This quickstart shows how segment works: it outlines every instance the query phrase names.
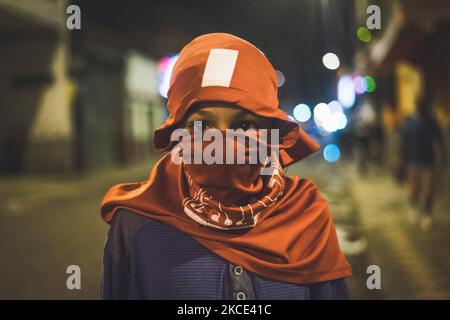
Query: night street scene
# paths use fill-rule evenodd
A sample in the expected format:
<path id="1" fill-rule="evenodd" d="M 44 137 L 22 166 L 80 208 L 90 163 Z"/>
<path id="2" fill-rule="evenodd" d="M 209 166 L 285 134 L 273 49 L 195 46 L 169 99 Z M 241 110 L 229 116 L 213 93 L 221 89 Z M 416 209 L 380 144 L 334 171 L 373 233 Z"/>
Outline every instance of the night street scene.
<path id="1" fill-rule="evenodd" d="M 0 0 L 0 243 L 0 300 L 106 299 L 285 300 L 321 299 L 352 300 L 450 300 L 450 176 L 448 166 L 450 151 L 450 2 L 445 0 L 246 0 L 236 1 L 126 0 Z M 270 164 L 207 164 L 171 163 L 172 132 L 224 132 L 229 129 L 250 134 L 274 127 L 280 138 Z M 259 174 L 261 167 L 272 170 L 269 175 Z"/>

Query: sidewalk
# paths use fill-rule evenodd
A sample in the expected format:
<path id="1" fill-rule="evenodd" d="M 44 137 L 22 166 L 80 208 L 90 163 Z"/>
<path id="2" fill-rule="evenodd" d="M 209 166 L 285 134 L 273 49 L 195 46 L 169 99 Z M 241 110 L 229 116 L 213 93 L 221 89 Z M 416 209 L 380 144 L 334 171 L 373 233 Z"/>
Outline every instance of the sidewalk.
<path id="1" fill-rule="evenodd" d="M 322 195 L 328 202 L 330 206 L 330 211 L 334 220 L 341 248 L 352 266 L 353 270 L 353 276 L 347 280 L 352 299 L 385 299 L 384 295 L 379 291 L 372 291 L 367 289 L 366 282 L 367 277 L 366 270 L 369 265 L 374 264 L 370 260 L 368 253 L 368 240 L 363 230 L 359 207 L 356 201 L 351 187 L 354 183 L 350 163 L 342 161 L 332 164 L 325 162 L 320 155 L 313 155 L 311 158 L 294 165 L 288 169 L 287 175 L 296 175 L 313 180 L 318 186 Z"/>
<path id="2" fill-rule="evenodd" d="M 450 299 L 450 255 L 448 254 L 450 242 L 450 211 L 447 201 L 440 196 L 434 211 L 435 227 L 428 233 L 422 232 L 418 226 L 411 225 L 407 220 L 408 205 L 405 187 L 397 184 L 388 171 L 381 169 L 372 170 L 366 178 L 360 178 L 353 163 L 342 161 L 330 165 L 317 157 L 300 163 L 289 169 L 288 174 L 310 178 L 317 183 L 323 196 L 329 201 L 331 210 L 336 226 L 341 246 L 353 268 L 354 274 L 348 281 L 353 299 Z M 368 265 L 378 265 L 381 269 L 381 290 L 369 290 L 366 285 L 366 281 L 369 276 L 366 272 Z"/>
<path id="3" fill-rule="evenodd" d="M 0 246 L 3 258 L 0 267 L 0 299 L 97 299 L 99 295 L 102 260 L 101 254 L 107 231 L 107 225 L 100 217 L 99 207 L 102 197 L 111 186 L 118 183 L 144 180 L 148 177 L 153 161 L 126 168 L 111 168 L 87 175 L 58 177 L 44 176 L 10 177 L 0 179 Z M 66 287 L 66 268 L 70 265 L 79 265 L 82 273 L 81 290 L 70 291 Z"/>
<path id="4" fill-rule="evenodd" d="M 433 229 L 427 233 L 422 232 L 418 226 L 410 224 L 407 219 L 408 205 L 405 187 L 398 185 L 385 171 L 377 170 L 365 178 L 360 178 L 352 169 L 351 174 L 351 190 L 359 210 L 364 233 L 368 240 L 369 245 L 368 250 L 369 262 L 380 266 L 382 277 L 382 293 L 385 298 L 394 299 L 450 299 L 450 257 L 449 253 L 450 237 L 450 214 L 447 201 L 440 196 L 434 211 L 435 225 Z"/>

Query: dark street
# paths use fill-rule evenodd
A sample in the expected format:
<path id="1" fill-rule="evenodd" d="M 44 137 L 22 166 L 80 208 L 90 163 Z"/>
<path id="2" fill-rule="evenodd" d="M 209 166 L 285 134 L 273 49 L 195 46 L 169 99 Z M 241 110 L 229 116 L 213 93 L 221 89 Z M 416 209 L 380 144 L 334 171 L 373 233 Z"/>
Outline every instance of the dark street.
<path id="1" fill-rule="evenodd" d="M 0 248 L 0 299 L 88 299 L 209 297 L 216 293 L 219 300 L 270 297 L 274 299 L 348 299 L 346 280 L 352 299 L 387 300 L 450 299 L 450 2 L 446 0 L 318 0 L 284 1 L 74 0 L 0 0 Z M 271 146 L 258 153 L 259 165 L 239 162 L 241 154 L 228 156 L 230 139 L 233 147 L 245 145 L 245 151 Z M 158 161 L 164 152 L 180 152 L 178 142 L 188 142 L 181 163 Z M 335 233 L 326 205 L 313 184 L 284 179 L 283 174 L 312 180 L 328 203 L 336 228 Z M 229 131 L 244 133 L 258 145 L 224 136 Z M 154 231 L 146 218 L 160 220 Z M 235 236 L 234 231 L 249 228 L 253 231 Z M 202 144 L 190 146 L 200 132 Z M 258 169 L 273 169 L 268 177 Z M 187 256 L 196 253 L 208 261 Z M 204 138 L 206 131 L 218 134 Z M 125 214 L 128 209 L 142 215 Z M 220 271 L 229 268 L 231 277 Z M 225 236 L 216 230 L 231 231 Z"/>
<path id="2" fill-rule="evenodd" d="M 112 169 L 82 179 L 73 177 L 59 178 L 32 177 L 19 179 L 2 179 L 0 194 L 2 199 L 0 231 L 2 238 L 4 258 L 7 263 L 2 263 L 0 273 L 2 275 L 0 297 L 11 299 L 99 299 L 102 252 L 108 225 L 99 218 L 99 200 L 110 185 L 126 181 L 138 181 L 147 177 L 147 171 L 152 167 L 150 162 L 135 167 Z M 410 226 L 404 213 L 408 205 L 403 188 L 399 187 L 385 171 L 378 169 L 365 178 L 359 178 L 351 161 L 330 166 L 317 156 L 312 159 L 291 167 L 286 174 L 310 178 L 318 184 L 324 197 L 330 202 L 331 209 L 340 237 L 341 246 L 352 264 L 354 275 L 349 280 L 352 299 L 450 299 L 450 259 L 446 253 L 450 240 L 450 217 L 444 208 L 449 206 L 441 197 L 436 212 L 436 228 L 428 233 L 423 233 L 415 226 Z M 68 290 L 66 286 L 66 267 L 74 264 L 80 266 L 82 275 L 81 290 Z M 366 285 L 367 267 L 373 263 L 381 267 L 381 290 L 369 290 Z M 15 239 L 8 243 L 6 239 Z"/>

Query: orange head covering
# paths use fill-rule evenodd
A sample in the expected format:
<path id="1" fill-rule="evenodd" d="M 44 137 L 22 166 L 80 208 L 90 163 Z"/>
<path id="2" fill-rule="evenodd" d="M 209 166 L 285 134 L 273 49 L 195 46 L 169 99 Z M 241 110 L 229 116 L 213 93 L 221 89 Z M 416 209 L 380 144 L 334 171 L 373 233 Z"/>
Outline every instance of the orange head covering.
<path id="1" fill-rule="evenodd" d="M 105 196 L 101 205 L 101 214 L 105 221 L 111 222 L 118 209 L 125 208 L 155 220 L 161 221 L 191 236 L 211 251 L 229 261 L 268 279 L 300 284 L 319 282 L 350 276 L 352 269 L 341 252 L 327 202 L 322 198 L 316 186 L 309 180 L 284 176 L 280 167 L 288 165 L 305 157 L 317 149 L 318 145 L 278 108 L 276 73 L 261 51 L 247 41 L 228 34 L 217 33 L 200 36 L 184 47 L 173 71 L 168 97 L 169 118 L 155 133 L 155 145 L 158 150 L 167 150 L 172 147 L 170 135 L 192 105 L 201 101 L 223 101 L 235 104 L 254 113 L 280 121 L 282 148 L 272 176 L 258 181 L 258 197 L 247 203 L 225 205 L 208 194 L 188 173 L 183 163 L 177 164 L 173 162 L 169 153 L 156 164 L 147 180 L 136 183 L 124 183 L 112 187 Z M 203 170 L 199 167 L 194 173 L 201 175 Z M 241 187 L 240 192 L 252 191 Z M 220 168 L 214 172 L 220 175 Z"/>
<path id="2" fill-rule="evenodd" d="M 293 121 L 278 107 L 277 88 L 277 75 L 275 69 L 261 51 L 251 43 L 238 37 L 224 33 L 213 33 L 197 37 L 183 48 L 178 59 L 173 68 L 168 95 L 168 107 L 170 115 L 163 125 L 155 131 L 154 140 L 155 148 L 161 151 L 171 149 L 170 134 L 192 106 L 198 102 L 209 101 L 221 101 L 235 104 L 258 115 L 271 118 L 278 122 L 277 126 L 280 130 L 280 136 L 283 148 L 280 152 L 280 162 L 284 167 L 309 155 L 318 149 L 319 145 L 313 140 Z"/>

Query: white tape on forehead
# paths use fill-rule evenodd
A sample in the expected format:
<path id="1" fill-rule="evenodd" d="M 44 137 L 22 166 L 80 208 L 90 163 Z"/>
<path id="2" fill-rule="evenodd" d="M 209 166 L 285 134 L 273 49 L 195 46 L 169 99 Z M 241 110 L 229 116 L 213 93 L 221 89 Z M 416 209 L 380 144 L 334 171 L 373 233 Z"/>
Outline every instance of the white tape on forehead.
<path id="1" fill-rule="evenodd" d="M 211 49 L 208 58 L 203 75 L 201 87 L 214 86 L 229 87 L 231 82 L 237 59 L 238 53 L 240 53 L 236 50 L 226 49 Z"/>

